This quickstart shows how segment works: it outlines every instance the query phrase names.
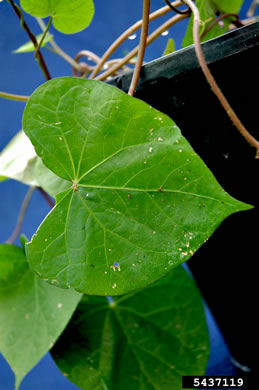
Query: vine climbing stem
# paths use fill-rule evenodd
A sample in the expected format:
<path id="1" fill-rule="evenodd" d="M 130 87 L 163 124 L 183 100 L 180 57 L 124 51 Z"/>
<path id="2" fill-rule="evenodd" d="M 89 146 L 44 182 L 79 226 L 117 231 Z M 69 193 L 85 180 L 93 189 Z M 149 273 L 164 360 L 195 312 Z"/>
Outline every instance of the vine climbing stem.
<path id="1" fill-rule="evenodd" d="M 148 31 L 149 22 L 150 6 L 150 0 L 143 0 L 143 13 L 141 34 L 137 60 L 134 70 L 133 75 L 129 89 L 128 94 L 131 96 L 133 96 L 135 92 L 140 75 L 141 70 L 143 63 L 145 51 L 147 43 Z"/>
<path id="2" fill-rule="evenodd" d="M 236 23 L 236 27 L 240 27 L 244 26 L 244 25 L 240 19 L 238 14 L 234 13 L 228 13 L 221 15 L 214 20 L 203 32 L 200 37 L 200 39 L 204 38 L 209 31 L 216 25 L 221 21 L 227 18 L 232 17 L 236 20 L 234 20 L 233 19 L 232 24 Z"/>
<path id="3" fill-rule="evenodd" d="M 19 19 L 21 23 L 22 28 L 24 29 L 32 42 L 35 48 L 36 50 L 38 46 L 38 44 L 36 38 L 32 32 L 31 31 L 24 19 L 23 14 L 20 8 L 15 4 L 13 0 L 8 0 L 14 11 Z M 36 59 L 37 60 L 42 71 L 46 79 L 46 80 L 50 80 L 51 78 L 49 71 L 40 50 L 39 49 Z"/>
<path id="4" fill-rule="evenodd" d="M 6 243 L 11 244 L 15 242 L 21 231 L 23 223 L 29 204 L 30 201 L 35 190 L 36 189 L 38 189 L 51 208 L 53 208 L 55 205 L 53 201 L 49 195 L 40 187 L 30 186 L 26 194 L 20 209 L 16 225 L 11 235 L 6 242 Z"/>
<path id="5" fill-rule="evenodd" d="M 142 19 L 135 23 L 122 33 L 111 45 L 106 51 L 103 55 L 99 63 L 98 63 L 90 76 L 91 79 L 95 78 L 104 65 L 108 59 L 123 42 L 131 35 L 141 28 L 142 24 Z M 149 22 L 150 22 L 158 18 L 163 16 L 168 13 L 171 9 L 167 6 L 165 6 L 155 11 L 149 15 Z M 180 6 L 181 4 L 182 6 L 182 1 L 176 1 L 171 3 L 175 8 Z"/>
<path id="6" fill-rule="evenodd" d="M 208 82 L 219 101 L 232 121 L 239 131 L 247 141 L 251 145 L 256 148 L 257 152 L 256 154 L 256 158 L 259 158 L 259 143 L 247 130 L 234 111 L 226 98 L 217 83 L 210 71 L 206 62 L 202 49 L 200 39 L 200 14 L 199 10 L 192 0 L 183 0 L 184 3 L 192 10 L 194 19 L 193 20 L 193 36 L 196 55 L 199 62 L 201 68 Z"/>
<path id="7" fill-rule="evenodd" d="M 186 15 L 174 15 L 174 16 L 165 22 L 149 35 L 147 39 L 147 45 L 151 44 L 154 40 L 158 38 L 162 33 L 163 32 L 167 30 L 178 22 L 189 16 Z M 126 64 L 134 57 L 136 56 L 138 52 L 139 46 L 137 46 L 126 55 L 122 60 L 117 62 L 116 64 L 106 71 L 97 76 L 97 77 L 94 79 L 103 81 L 104 80 L 108 77 L 112 75 L 119 69 Z"/>
<path id="8" fill-rule="evenodd" d="M 9 238 L 6 243 L 10 244 L 14 243 L 21 231 L 23 223 L 28 206 L 34 191 L 36 187 L 33 187 L 33 186 L 29 188 L 26 194 L 21 207 L 20 210 L 15 228 L 13 232 Z"/>
<path id="9" fill-rule="evenodd" d="M 0 97 L 3 98 L 11 100 L 13 100 L 25 102 L 29 99 L 29 96 L 13 94 L 14 93 L 9 93 L 2 91 L 0 91 Z"/>

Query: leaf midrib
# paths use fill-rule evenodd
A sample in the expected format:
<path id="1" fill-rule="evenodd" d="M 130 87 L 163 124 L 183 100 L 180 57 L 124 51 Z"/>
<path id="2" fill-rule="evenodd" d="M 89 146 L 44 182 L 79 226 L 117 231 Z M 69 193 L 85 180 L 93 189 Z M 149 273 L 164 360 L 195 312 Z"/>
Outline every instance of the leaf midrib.
<path id="1" fill-rule="evenodd" d="M 118 190 L 131 192 L 142 192 L 147 193 L 152 192 L 157 193 L 161 192 L 165 194 L 168 193 L 178 193 L 182 195 L 192 196 L 204 199 L 213 200 L 211 201 L 221 202 L 223 201 L 224 203 L 233 207 L 233 203 L 231 203 L 221 199 L 214 198 L 210 196 L 189 192 L 178 190 L 169 189 L 165 188 L 166 189 L 160 190 L 159 188 L 153 189 L 155 188 L 136 188 L 130 187 L 108 186 L 94 185 L 86 184 L 78 184 L 78 188 L 82 187 L 83 188 L 95 189 L 114 190 L 118 191 Z"/>

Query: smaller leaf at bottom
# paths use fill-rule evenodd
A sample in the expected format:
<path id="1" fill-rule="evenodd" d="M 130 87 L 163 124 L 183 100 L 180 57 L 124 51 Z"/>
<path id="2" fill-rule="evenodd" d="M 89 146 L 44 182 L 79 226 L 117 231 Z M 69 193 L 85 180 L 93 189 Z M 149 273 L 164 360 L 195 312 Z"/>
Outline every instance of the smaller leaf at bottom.
<path id="1" fill-rule="evenodd" d="M 23 378 L 39 361 L 52 347 L 64 329 L 81 298 L 81 294 L 74 291 L 61 289 L 52 286 L 41 279 L 30 270 L 23 249 L 14 245 L 0 244 L 0 351 L 7 360 L 15 374 L 16 380 L 16 388 L 18 388 Z"/>

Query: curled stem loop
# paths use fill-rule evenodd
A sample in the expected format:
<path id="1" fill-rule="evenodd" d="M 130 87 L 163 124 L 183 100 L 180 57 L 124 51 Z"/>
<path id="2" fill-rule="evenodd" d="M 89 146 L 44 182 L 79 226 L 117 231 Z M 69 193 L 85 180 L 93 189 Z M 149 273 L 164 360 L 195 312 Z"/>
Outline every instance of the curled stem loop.
<path id="1" fill-rule="evenodd" d="M 182 15 L 186 15 L 190 16 L 191 12 L 191 10 L 189 6 L 187 10 L 182 10 L 178 9 L 168 0 L 164 0 L 167 5 L 168 5 L 170 9 L 177 13 Z"/>
<path id="2" fill-rule="evenodd" d="M 142 24 L 142 20 L 139 20 L 134 24 L 122 33 L 112 44 L 106 51 L 102 57 L 99 63 L 98 63 L 90 76 L 91 79 L 95 78 L 97 75 L 101 70 L 108 59 L 121 44 L 131 35 L 141 28 Z M 168 6 L 164 6 L 149 15 L 149 22 L 153 21 L 161 16 L 163 16 L 171 10 Z M 182 1 L 178 0 L 171 3 L 174 7 L 178 7 L 182 5 Z"/>
<path id="3" fill-rule="evenodd" d="M 154 40 L 158 38 L 162 33 L 178 22 L 189 16 L 187 15 L 174 15 L 174 16 L 161 25 L 147 37 L 147 45 L 151 44 Z M 106 71 L 96 77 L 95 79 L 100 80 L 105 80 L 107 77 L 112 75 L 119 69 L 129 62 L 132 58 L 136 56 L 138 52 L 139 46 L 137 46 L 126 55 L 122 60 Z"/>
<path id="4" fill-rule="evenodd" d="M 83 57 L 87 57 L 86 58 L 91 60 L 97 64 L 99 63 L 101 59 L 96 54 L 89 50 L 80 50 L 75 57 L 74 61 L 78 64 L 79 60 Z M 73 68 L 73 76 L 78 76 L 80 77 L 84 75 L 85 73 L 90 74 L 93 69 L 92 67 L 85 63 L 80 63 L 80 72 L 78 75 L 78 70 L 74 65 Z"/>

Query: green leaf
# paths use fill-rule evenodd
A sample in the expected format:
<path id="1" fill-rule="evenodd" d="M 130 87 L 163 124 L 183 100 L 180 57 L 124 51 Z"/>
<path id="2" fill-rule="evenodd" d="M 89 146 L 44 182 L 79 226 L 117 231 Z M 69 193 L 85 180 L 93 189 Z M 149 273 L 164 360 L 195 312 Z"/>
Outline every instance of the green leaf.
<path id="1" fill-rule="evenodd" d="M 172 269 L 189 258 L 213 232 L 222 220 L 232 213 L 250 207 L 233 199 L 222 189 L 213 176 L 185 139 L 171 119 L 140 100 L 131 97 L 116 88 L 97 81 L 67 77 L 52 80 L 38 88 L 31 97 L 26 107 L 23 120 L 24 128 L 46 166 L 59 176 L 71 182 L 71 188 L 60 196 L 58 203 L 41 225 L 26 249 L 31 268 L 60 287 L 70 286 L 81 292 L 93 295 L 118 295 L 146 285 L 162 277 Z"/>
<path id="2" fill-rule="evenodd" d="M 166 48 L 163 54 L 163 56 L 173 53 L 175 50 L 175 43 L 173 39 L 172 38 L 168 38 L 170 39 L 168 40 Z"/>
<path id="3" fill-rule="evenodd" d="M 205 30 L 217 17 L 217 12 L 221 15 L 228 13 L 238 13 L 244 0 L 232 0 L 228 1 L 222 0 L 197 0 L 195 4 L 199 8 L 201 21 L 200 34 L 202 34 Z M 206 34 L 202 41 L 205 41 L 221 35 L 226 32 L 234 17 L 228 17 L 223 20 L 224 26 L 217 24 Z M 184 47 L 193 44 L 193 31 L 192 33 L 193 25 L 193 14 L 190 19 L 182 45 Z"/>
<path id="4" fill-rule="evenodd" d="M 20 53 L 23 53 L 35 51 L 35 48 L 32 42 L 30 41 L 28 42 L 27 42 L 15 50 L 12 52 L 16 54 Z M 44 47 L 47 43 L 51 41 L 53 37 L 53 35 L 49 33 L 47 33 L 45 37 L 43 42 L 41 43 L 41 47 Z M 43 35 L 43 33 L 36 36 L 37 43 L 39 44 Z"/>
<path id="5" fill-rule="evenodd" d="M 29 241 L 26 235 L 25 234 L 21 234 L 19 238 L 20 244 L 21 244 L 24 251 L 25 251 L 25 244 Z"/>
<path id="6" fill-rule="evenodd" d="M 0 351 L 4 356 L 10 365 L 16 376 L 16 388 L 18 388 L 23 378 L 40 359 L 48 352 L 64 329 L 71 317 L 81 297 L 81 295 L 71 290 L 65 290 L 54 287 L 42 280 L 29 269 L 25 254 L 23 249 L 13 245 L 1 244 L 0 247 Z"/>
<path id="7" fill-rule="evenodd" d="M 57 176 L 45 166 L 37 155 L 28 137 L 24 133 L 22 129 L 10 142 L 0 154 L 0 182 L 10 178 L 32 186 L 37 186 L 41 187 L 52 196 L 54 196 L 70 187 L 70 183 L 68 181 L 64 180 Z"/>
<path id="8" fill-rule="evenodd" d="M 91 23 L 94 13 L 94 5 L 93 0 L 64 0 L 60 1 L 54 0 L 21 0 L 21 6 L 25 11 L 33 16 L 38 17 L 45 17 L 49 16 L 53 17 L 53 24 L 57 30 L 63 33 L 71 34 L 72 33 L 76 33 L 83 30 Z"/>
<path id="9" fill-rule="evenodd" d="M 34 171 L 36 159 L 38 159 L 33 146 L 28 138 L 23 131 L 19 131 L 15 137 L 14 137 L 0 154 L 0 176 L 17 180 L 29 185 L 34 186 L 38 185 L 38 183 Z"/>
<path id="10" fill-rule="evenodd" d="M 37 158 L 37 160 L 35 164 L 35 176 L 37 177 L 38 185 L 42 188 L 49 194 L 54 197 L 61 192 L 62 192 L 66 190 L 71 187 L 71 182 L 64 180 L 57 176 L 45 166 L 42 162 L 40 158 Z"/>
<path id="11" fill-rule="evenodd" d="M 83 390 L 133 390 L 141 389 L 150 390 L 181 390 L 182 375 L 203 375 L 207 364 L 209 353 L 208 333 L 201 298 L 193 281 L 182 267 L 178 267 L 175 271 L 160 281 L 137 293 L 116 298 L 109 302 L 105 298 L 91 297 L 84 297 L 67 328 L 53 348 L 51 353 L 60 369 L 68 378 Z"/>
<path id="12" fill-rule="evenodd" d="M 213 1 L 218 8 L 221 13 L 231 13 L 229 12 L 237 13 L 239 12 L 241 7 L 244 2 L 244 0 L 227 0 L 229 1 L 221 0 L 213 0 Z"/>

